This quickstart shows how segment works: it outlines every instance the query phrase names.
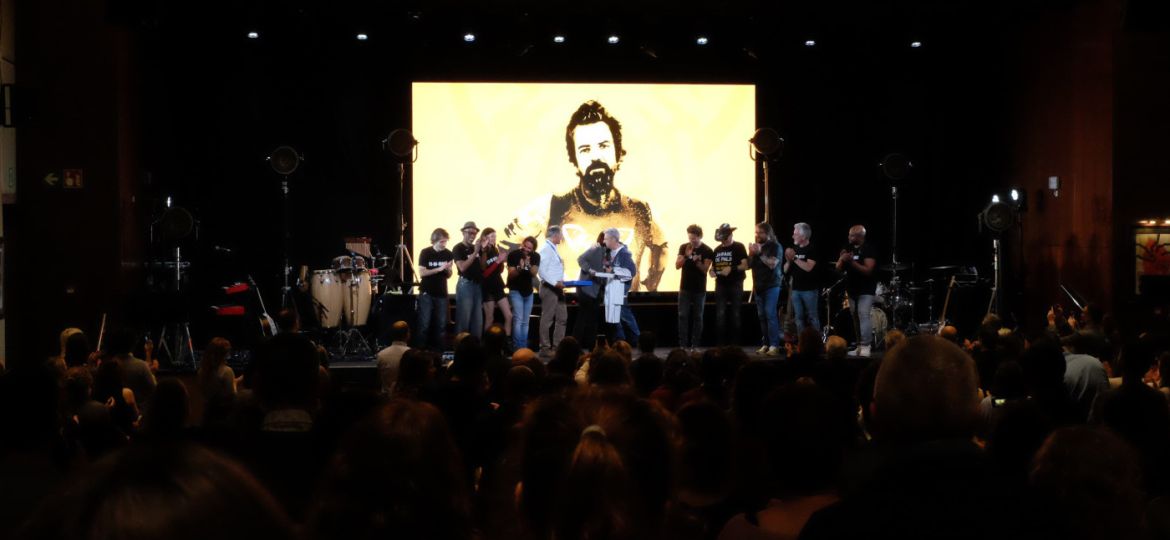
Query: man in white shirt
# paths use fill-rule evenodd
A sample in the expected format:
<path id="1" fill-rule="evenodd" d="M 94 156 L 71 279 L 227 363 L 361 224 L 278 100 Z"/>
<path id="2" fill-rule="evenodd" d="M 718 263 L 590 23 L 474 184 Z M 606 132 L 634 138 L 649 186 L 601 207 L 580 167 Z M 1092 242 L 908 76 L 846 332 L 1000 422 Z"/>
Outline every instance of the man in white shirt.
<path id="1" fill-rule="evenodd" d="M 546 242 L 539 252 L 540 258 L 538 272 L 541 283 L 539 294 L 542 308 L 539 326 L 540 332 L 540 355 L 551 356 L 553 349 L 564 339 L 567 317 L 567 308 L 564 292 L 564 263 L 556 248 L 563 241 L 563 234 L 559 226 L 551 226 L 546 233 Z M 549 330 L 553 326 L 553 335 L 550 343 Z"/>
<path id="2" fill-rule="evenodd" d="M 391 345 L 378 352 L 376 356 L 377 367 L 382 386 L 382 394 L 393 395 L 394 389 L 398 375 L 401 359 L 405 352 L 409 350 L 410 330 L 409 325 L 403 321 L 396 321 L 391 328 Z"/>

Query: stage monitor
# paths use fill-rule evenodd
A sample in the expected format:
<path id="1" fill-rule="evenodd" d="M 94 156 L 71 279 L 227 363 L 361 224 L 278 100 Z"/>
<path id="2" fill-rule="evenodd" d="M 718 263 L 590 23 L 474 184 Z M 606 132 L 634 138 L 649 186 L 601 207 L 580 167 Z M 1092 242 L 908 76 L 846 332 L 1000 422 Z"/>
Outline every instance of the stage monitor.
<path id="1" fill-rule="evenodd" d="M 674 267 L 680 246 L 687 241 L 687 226 L 697 224 L 704 230 L 703 243 L 715 248 L 715 229 L 724 221 L 738 228 L 734 238 L 746 245 L 752 241 L 755 216 L 755 169 L 747 142 L 755 129 L 755 85 L 658 84 L 472 83 L 418 82 L 412 88 L 412 131 L 419 142 L 417 162 L 413 165 L 413 217 L 411 225 L 415 261 L 436 227 L 450 232 L 449 250 L 461 240 L 460 228 L 467 220 L 496 230 L 501 249 L 517 247 L 527 235 L 536 237 L 540 249 L 549 225 L 560 225 L 566 237 L 559 249 L 569 280 L 578 277 L 577 257 L 608 227 L 616 228 L 638 264 L 636 291 L 678 291 L 681 271 Z M 449 290 L 453 295 L 456 276 L 452 276 Z"/>

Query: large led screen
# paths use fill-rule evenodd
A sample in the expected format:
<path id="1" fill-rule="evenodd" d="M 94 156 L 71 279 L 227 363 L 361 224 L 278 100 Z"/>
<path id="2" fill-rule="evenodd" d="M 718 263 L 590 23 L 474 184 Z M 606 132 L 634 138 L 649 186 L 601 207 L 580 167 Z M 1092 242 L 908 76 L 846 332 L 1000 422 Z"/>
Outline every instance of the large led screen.
<path id="1" fill-rule="evenodd" d="M 755 86 L 749 85 L 503 83 L 453 83 L 427 82 L 412 84 L 412 130 L 419 143 L 418 158 L 413 167 L 412 234 L 415 258 L 430 242 L 431 231 L 441 226 L 451 234 L 448 250 L 461 240 L 460 227 L 467 221 L 496 229 L 501 250 L 519 245 L 525 236 L 535 236 L 542 247 L 547 226 L 561 225 L 566 241 L 559 248 L 569 280 L 578 276 L 577 258 L 605 228 L 616 227 L 639 267 L 634 291 L 678 291 L 680 275 L 674 264 L 680 246 L 687 241 L 687 225 L 698 224 L 704 231 L 704 242 L 714 248 L 714 230 L 724 221 L 738 228 L 736 240 L 751 243 L 755 213 L 754 166 L 746 143 L 755 129 Z"/>

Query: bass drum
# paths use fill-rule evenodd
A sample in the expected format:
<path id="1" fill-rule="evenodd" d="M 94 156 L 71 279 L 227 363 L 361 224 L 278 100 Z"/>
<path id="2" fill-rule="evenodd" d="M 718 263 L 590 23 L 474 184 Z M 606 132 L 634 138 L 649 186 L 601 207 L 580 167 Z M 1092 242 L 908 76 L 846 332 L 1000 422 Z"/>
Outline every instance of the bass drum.
<path id="1" fill-rule="evenodd" d="M 342 319 L 342 311 L 345 298 L 345 286 L 335 271 L 331 270 L 315 270 L 310 278 L 310 293 L 312 298 L 313 310 L 321 327 L 326 329 L 338 327 Z"/>
<path id="2" fill-rule="evenodd" d="M 871 308 L 871 320 L 873 331 L 873 344 L 880 347 L 884 342 L 886 334 L 890 329 L 887 315 L 885 311 L 877 307 Z"/>
<path id="3" fill-rule="evenodd" d="M 367 324 L 372 304 L 373 291 L 371 275 L 368 270 L 353 271 L 352 276 L 345 279 L 341 284 L 344 292 L 341 310 L 341 317 L 349 326 L 363 326 Z"/>

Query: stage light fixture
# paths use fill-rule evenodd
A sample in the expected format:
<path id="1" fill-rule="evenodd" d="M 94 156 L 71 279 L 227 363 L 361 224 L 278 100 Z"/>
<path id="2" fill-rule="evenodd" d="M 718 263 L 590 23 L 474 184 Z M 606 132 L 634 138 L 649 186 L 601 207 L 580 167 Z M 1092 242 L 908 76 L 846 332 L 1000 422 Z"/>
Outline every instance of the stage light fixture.
<path id="1" fill-rule="evenodd" d="M 561 35 L 555 35 L 553 38 L 553 42 L 559 44 L 564 43 L 566 40 L 565 36 Z"/>
<path id="2" fill-rule="evenodd" d="M 476 35 L 472 33 L 467 33 L 463 36 L 463 40 L 468 43 L 471 43 L 476 41 Z"/>
<path id="3" fill-rule="evenodd" d="M 256 31 L 250 31 L 245 35 L 250 39 L 258 39 L 260 36 L 258 32 Z"/>
<path id="4" fill-rule="evenodd" d="M 702 46 L 707 45 L 709 42 L 708 38 L 704 36 L 699 36 L 696 40 L 696 44 Z"/>
<path id="5" fill-rule="evenodd" d="M 612 45 L 617 44 L 621 41 L 619 36 L 615 34 L 616 35 L 611 35 L 607 38 L 607 42 Z"/>
<path id="6" fill-rule="evenodd" d="M 284 145 L 277 148 L 266 158 L 273 170 L 278 174 L 285 177 L 289 176 L 295 172 L 303 158 L 295 149 L 290 146 Z"/>
<path id="7" fill-rule="evenodd" d="M 995 204 L 1001 202 L 1000 198 L 998 194 L 993 194 L 991 198 L 991 203 Z"/>
<path id="8" fill-rule="evenodd" d="M 1013 188 L 1010 192 L 1010 197 L 1013 202 L 1018 202 L 1020 199 L 1020 193 L 1017 189 Z"/>
<path id="9" fill-rule="evenodd" d="M 400 128 L 392 131 L 382 142 L 384 149 L 390 153 L 399 162 L 413 162 L 418 142 L 413 136 L 411 132 L 405 129 Z"/>
<path id="10" fill-rule="evenodd" d="M 913 41 L 909 44 L 911 48 L 921 48 L 922 46 L 922 42 L 920 41 Z"/>
<path id="11" fill-rule="evenodd" d="M 811 39 L 804 41 L 804 45 L 807 47 L 815 47 L 816 45 L 816 41 Z"/>
<path id="12" fill-rule="evenodd" d="M 359 41 L 365 41 L 369 39 L 368 35 L 364 33 L 358 33 L 355 38 Z"/>
<path id="13" fill-rule="evenodd" d="M 900 181 L 906 179 L 913 168 L 913 164 L 907 156 L 897 153 L 885 155 L 879 165 L 882 173 L 887 179 L 894 181 Z"/>

